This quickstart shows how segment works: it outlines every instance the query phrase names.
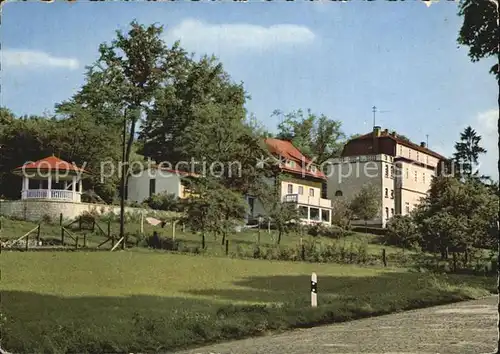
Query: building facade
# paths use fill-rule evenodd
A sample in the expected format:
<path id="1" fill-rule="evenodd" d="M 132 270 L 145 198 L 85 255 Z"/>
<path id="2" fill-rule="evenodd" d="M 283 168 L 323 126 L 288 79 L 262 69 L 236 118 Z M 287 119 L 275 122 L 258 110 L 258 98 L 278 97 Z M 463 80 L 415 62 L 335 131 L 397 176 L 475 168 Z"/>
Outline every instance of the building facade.
<path id="1" fill-rule="evenodd" d="M 405 215 L 411 212 L 427 194 L 432 179 L 437 173 L 440 163 L 446 159 L 437 153 L 427 148 L 425 143 L 416 144 L 387 130 L 382 131 L 377 125 L 372 132 L 350 140 L 344 147 L 341 158 L 330 160 L 327 175 L 327 192 L 329 199 L 342 198 L 349 200 L 353 198 L 365 184 L 372 184 L 380 190 L 380 207 L 379 215 L 374 219 L 368 222 L 370 225 L 384 227 L 389 219 L 395 215 Z"/>
<path id="2" fill-rule="evenodd" d="M 301 221 L 307 224 L 322 223 L 331 224 L 331 214 L 332 205 L 331 200 L 327 199 L 322 187 L 326 182 L 326 178 L 325 174 L 296 148 L 290 141 L 270 138 L 265 140 L 265 145 L 272 156 L 278 161 L 280 179 L 278 189 L 279 187 L 280 197 L 282 202 L 294 203 L 299 210 L 302 217 Z M 255 197 L 247 196 L 249 207 L 249 212 L 248 219 L 255 219 L 261 216 L 266 216 L 267 212 L 262 202 Z M 276 182 L 274 179 L 269 179 L 264 182 L 274 186 Z"/>
<path id="3" fill-rule="evenodd" d="M 189 194 L 184 178 L 193 175 L 186 172 L 168 169 L 162 169 L 155 166 L 140 173 L 129 176 L 127 192 L 127 200 L 141 203 L 148 198 L 155 194 L 162 194 L 160 193 L 172 194 L 176 197 L 181 199 L 186 198 Z"/>

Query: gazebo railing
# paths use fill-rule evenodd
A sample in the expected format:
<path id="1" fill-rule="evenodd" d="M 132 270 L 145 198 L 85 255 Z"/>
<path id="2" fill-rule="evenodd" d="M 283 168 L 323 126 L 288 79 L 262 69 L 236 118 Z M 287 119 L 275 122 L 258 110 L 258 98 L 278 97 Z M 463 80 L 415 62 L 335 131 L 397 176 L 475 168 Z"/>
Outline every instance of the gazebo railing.
<path id="1" fill-rule="evenodd" d="M 81 199 L 81 195 L 79 192 L 75 192 L 68 190 L 59 190 L 37 189 L 27 190 L 23 191 L 22 196 L 23 194 L 23 199 L 50 199 L 72 201 L 79 202 Z"/>

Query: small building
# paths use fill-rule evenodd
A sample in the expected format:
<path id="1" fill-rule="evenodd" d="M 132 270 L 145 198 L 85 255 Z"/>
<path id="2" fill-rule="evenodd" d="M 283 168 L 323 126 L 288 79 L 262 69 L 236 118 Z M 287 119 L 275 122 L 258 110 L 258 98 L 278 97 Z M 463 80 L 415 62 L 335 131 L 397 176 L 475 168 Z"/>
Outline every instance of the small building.
<path id="1" fill-rule="evenodd" d="M 171 194 L 178 198 L 186 198 L 189 194 L 189 190 L 185 178 L 195 175 L 192 173 L 164 168 L 160 166 L 154 166 L 150 168 L 137 173 L 133 173 L 128 177 L 127 200 L 140 203 L 155 194 Z"/>
<path id="2" fill-rule="evenodd" d="M 13 173 L 22 177 L 22 181 L 21 200 L 38 199 L 69 201 L 79 203 L 81 202 L 82 188 L 82 179 L 88 176 L 89 173 L 83 169 L 58 158 L 53 155 L 35 162 L 28 163 L 13 170 Z"/>

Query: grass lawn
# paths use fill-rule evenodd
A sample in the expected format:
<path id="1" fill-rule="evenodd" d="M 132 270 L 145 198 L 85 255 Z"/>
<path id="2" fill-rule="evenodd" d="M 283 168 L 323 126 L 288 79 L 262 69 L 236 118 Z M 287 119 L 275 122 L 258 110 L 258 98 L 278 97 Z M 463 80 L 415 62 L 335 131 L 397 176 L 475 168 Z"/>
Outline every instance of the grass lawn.
<path id="1" fill-rule="evenodd" d="M 204 343 L 267 333 L 271 331 L 329 323 L 452 301 L 475 298 L 489 294 L 495 287 L 495 278 L 412 273 L 402 269 L 378 269 L 344 265 L 279 262 L 172 254 L 142 250 L 111 253 L 81 252 L 2 252 L 0 259 L 1 274 L 2 348 L 16 353 L 111 352 L 162 352 Z M 318 308 L 310 309 L 310 275 L 314 270 L 318 275 Z"/>
<path id="2" fill-rule="evenodd" d="M 402 253 L 400 248 L 381 244 L 379 236 L 354 232 L 340 240 L 334 240 L 323 237 L 315 237 L 293 233 L 283 236 L 280 246 L 293 248 L 300 244 L 301 237 L 304 241 L 313 241 L 326 244 L 334 242 L 339 242 L 348 245 L 352 244 L 355 246 L 366 243 L 368 254 L 382 255 L 382 248 L 386 249 L 387 255 Z M 0 232 L 0 239 L 5 240 L 16 239 L 36 227 L 37 223 L 15 220 L 4 218 L 2 222 L 2 228 Z M 229 252 L 233 254 L 237 253 L 237 248 L 251 247 L 259 241 L 259 232 L 255 229 L 249 229 L 242 232 L 234 232 L 228 237 L 229 243 Z M 69 228 L 74 234 L 79 236 L 79 244 L 83 245 L 83 234 L 87 234 L 87 247 L 95 247 L 107 238 L 96 228 L 95 233 L 88 230 L 78 231 L 76 222 Z M 42 223 L 41 232 L 42 241 L 60 242 L 61 236 L 61 230 L 57 222 L 52 224 Z M 193 247 L 197 246 L 201 248 L 201 235 L 188 232 L 182 232 L 182 227 L 177 224 L 175 237 L 186 246 Z M 222 244 L 222 237 L 218 235 L 217 239 L 212 235 L 207 235 L 205 242 L 207 254 L 220 256 L 225 255 L 225 248 Z M 146 236 L 152 235 L 155 230 L 162 237 L 172 237 L 173 233 L 171 224 L 164 227 L 154 226 L 144 222 L 144 232 Z M 276 231 L 260 230 L 260 245 L 264 247 L 272 247 L 276 245 L 277 235 Z M 134 236 L 140 232 L 140 224 L 136 221 L 130 221 L 125 223 L 125 232 Z M 112 234 L 119 235 L 119 222 L 113 221 L 110 228 Z M 103 221 L 97 222 L 103 230 L 107 233 L 107 223 Z M 75 242 L 67 236 L 65 242 L 71 245 Z M 34 239 L 37 233 L 33 233 L 29 238 Z M 110 248 L 110 242 L 102 248 Z"/>

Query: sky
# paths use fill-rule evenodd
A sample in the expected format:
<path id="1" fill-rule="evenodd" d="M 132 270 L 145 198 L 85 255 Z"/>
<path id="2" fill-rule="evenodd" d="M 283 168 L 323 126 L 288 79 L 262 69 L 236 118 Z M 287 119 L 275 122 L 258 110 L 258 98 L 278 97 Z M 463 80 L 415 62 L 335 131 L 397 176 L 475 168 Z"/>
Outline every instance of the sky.
<path id="1" fill-rule="evenodd" d="M 494 60 L 472 63 L 467 54 L 467 48 L 458 46 L 456 39 L 461 25 L 457 4 L 452 1 L 434 2 L 430 7 L 418 0 L 399 2 L 374 1 L 368 2 L 354 0 L 350 2 L 246 2 L 57 2 L 52 3 L 22 2 L 3 3 L 0 32 L 1 48 L 1 88 L 0 105 L 7 107 L 19 115 L 53 113 L 55 104 L 71 97 L 84 83 L 85 67 L 95 61 L 99 44 L 113 40 L 116 30 L 126 31 L 132 19 L 144 24 L 158 23 L 164 26 L 164 38 L 168 45 L 179 39 L 184 48 L 199 55 L 207 53 L 217 55 L 234 81 L 243 83 L 251 97 L 246 106 L 269 130 L 275 130 L 280 118 L 270 116 L 275 109 L 286 112 L 309 108 L 314 112 L 341 121 L 344 131 L 349 134 L 370 132 L 373 125 L 372 105 L 378 107 L 375 124 L 404 135 L 417 143 L 428 140 L 430 148 L 446 156 L 451 155 L 462 130 L 469 124 L 481 134 L 488 154 L 481 158 L 481 171 L 497 178 L 496 120 L 498 116 L 496 80 L 488 71 Z"/>

